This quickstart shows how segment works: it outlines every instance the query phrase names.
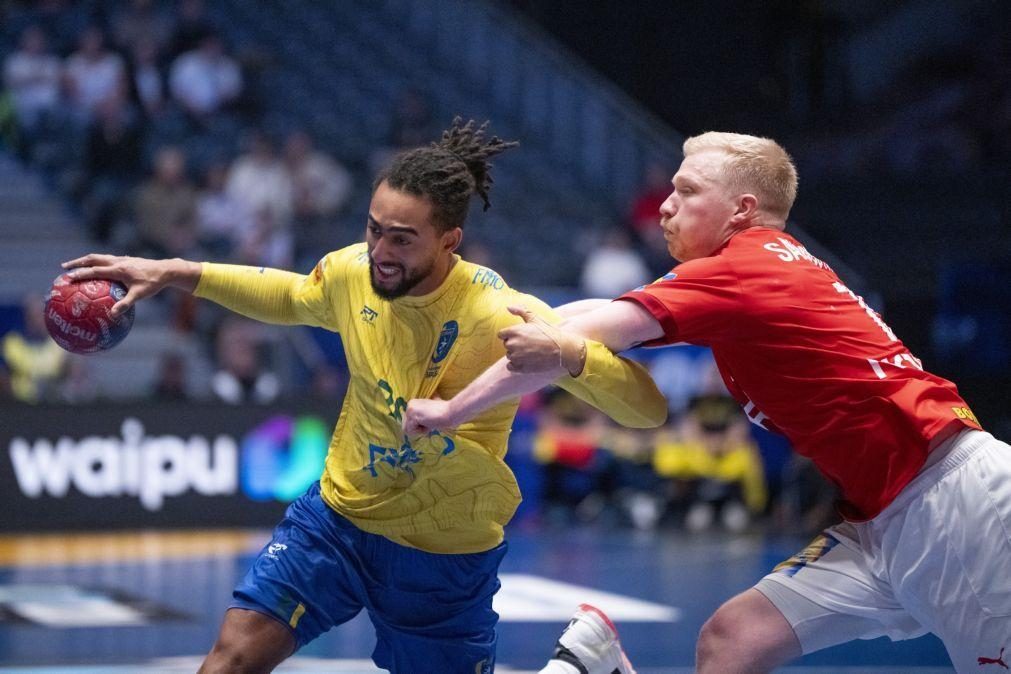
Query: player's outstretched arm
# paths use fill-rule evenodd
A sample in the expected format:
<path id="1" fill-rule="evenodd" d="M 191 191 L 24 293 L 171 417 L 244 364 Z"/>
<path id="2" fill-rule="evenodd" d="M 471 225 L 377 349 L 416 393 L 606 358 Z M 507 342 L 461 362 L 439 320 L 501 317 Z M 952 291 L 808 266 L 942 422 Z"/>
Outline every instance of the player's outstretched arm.
<path id="1" fill-rule="evenodd" d="M 589 299 L 578 300 L 554 307 L 553 310 L 556 315 L 563 319 L 568 319 L 573 317 L 602 307 L 610 304 L 612 300 L 595 298 Z"/>
<path id="2" fill-rule="evenodd" d="M 123 282 L 128 288 L 127 295 L 112 308 L 113 315 L 117 316 L 141 299 L 155 294 L 165 287 L 172 286 L 214 302 L 243 315 L 266 323 L 322 325 L 326 322 L 325 311 L 319 307 L 326 307 L 320 274 L 309 277 L 277 269 L 174 259 L 158 260 L 122 256 L 91 254 L 63 263 L 64 268 L 73 268 L 71 275 L 76 280 L 106 278 Z"/>
<path id="3" fill-rule="evenodd" d="M 614 353 L 618 353 L 652 340 L 659 339 L 664 336 L 664 330 L 657 319 L 639 304 L 627 301 L 609 301 L 602 304 L 597 304 L 589 311 L 572 312 L 560 326 L 560 331 L 567 335 L 591 340 L 601 343 Z M 517 345 L 536 336 L 535 332 L 525 323 L 511 327 L 509 331 Z M 519 352 L 509 359 L 516 370 L 529 371 L 534 362 L 525 362 Z"/>
<path id="4" fill-rule="evenodd" d="M 188 292 L 193 292 L 199 282 L 201 275 L 201 263 L 178 259 L 156 260 L 134 257 L 99 254 L 89 254 L 63 263 L 62 267 L 69 270 L 69 276 L 76 281 L 95 279 L 109 279 L 121 282 L 128 288 L 127 294 L 113 306 L 110 312 L 115 319 L 140 300 L 153 295 L 166 287 L 175 287 Z"/>
<path id="5" fill-rule="evenodd" d="M 199 284 L 194 291 L 195 296 L 210 300 L 242 315 L 266 323 L 289 325 L 301 324 L 318 326 L 327 324 L 325 291 L 321 266 L 309 276 L 272 268 L 205 262 Z"/>
<path id="6" fill-rule="evenodd" d="M 584 311 L 569 312 L 569 318 L 559 328 L 527 312 L 522 323 L 503 330 L 500 334 L 507 351 L 508 369 L 519 374 L 531 374 L 551 367 L 551 359 L 557 356 L 570 376 L 560 377 L 555 384 L 600 410 L 622 425 L 635 428 L 659 427 L 667 418 L 667 402 L 646 369 L 638 363 L 619 357 L 615 353 L 663 335 L 662 328 L 653 316 L 636 304 L 625 302 L 610 302 L 588 301 Z"/>
<path id="7" fill-rule="evenodd" d="M 651 427 L 664 423 L 667 410 L 666 401 L 642 366 L 616 356 L 607 347 L 624 349 L 639 343 L 662 336 L 663 330 L 653 317 L 636 305 L 624 302 L 609 303 L 581 314 L 575 329 L 559 330 L 526 308 L 514 307 L 509 309 L 525 321 L 499 332 L 508 354 L 493 365 L 450 400 L 415 399 L 409 402 L 404 419 L 404 430 L 410 435 L 458 426 L 497 404 L 555 383 L 600 409 L 620 423 L 634 427 Z M 606 342 L 586 341 L 581 333 L 590 333 Z"/>
<path id="8" fill-rule="evenodd" d="M 531 374 L 525 374 L 509 371 L 507 358 L 502 357 L 450 400 L 418 398 L 410 400 L 404 414 L 402 425 L 406 434 L 412 436 L 427 433 L 433 430 L 442 430 L 453 428 L 471 420 L 482 412 L 498 404 L 540 389 L 552 383 L 566 372 L 555 359 L 555 368 Z"/>

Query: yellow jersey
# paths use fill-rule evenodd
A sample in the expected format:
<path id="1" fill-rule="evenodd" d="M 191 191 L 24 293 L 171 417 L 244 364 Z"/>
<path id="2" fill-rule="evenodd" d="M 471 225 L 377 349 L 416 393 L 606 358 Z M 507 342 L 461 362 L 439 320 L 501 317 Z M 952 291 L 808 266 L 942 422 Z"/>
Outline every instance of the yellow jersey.
<path id="1" fill-rule="evenodd" d="M 506 353 L 497 331 L 520 320 L 506 311 L 509 305 L 524 304 L 541 315 L 556 319 L 541 301 L 510 289 L 495 271 L 456 258 L 448 276 L 437 289 L 425 295 L 384 299 L 372 290 L 366 244 L 361 243 L 327 254 L 307 276 L 272 269 L 205 263 L 195 294 L 265 322 L 319 326 L 341 334 L 351 379 L 330 444 L 321 484 L 321 495 L 329 506 L 360 528 L 408 546 L 439 553 L 466 553 L 487 550 L 501 542 L 505 526 L 521 500 L 520 490 L 503 457 L 518 400 L 500 404 L 459 427 L 417 438 L 406 438 L 400 423 L 409 399 L 453 396 Z M 565 377 L 558 383 L 624 422 L 636 425 L 659 425 L 666 417 L 666 402 L 642 367 L 617 357 L 601 345 L 589 343 L 585 371 L 576 379 Z"/>

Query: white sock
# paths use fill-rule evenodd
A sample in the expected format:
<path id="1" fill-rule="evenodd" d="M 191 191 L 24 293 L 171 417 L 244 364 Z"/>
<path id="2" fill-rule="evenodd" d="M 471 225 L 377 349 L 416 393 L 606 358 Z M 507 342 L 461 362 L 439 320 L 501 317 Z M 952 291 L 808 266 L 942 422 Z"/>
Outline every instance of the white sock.
<path id="1" fill-rule="evenodd" d="M 551 660 L 538 674 L 579 674 L 578 669 L 574 666 L 559 660 Z"/>

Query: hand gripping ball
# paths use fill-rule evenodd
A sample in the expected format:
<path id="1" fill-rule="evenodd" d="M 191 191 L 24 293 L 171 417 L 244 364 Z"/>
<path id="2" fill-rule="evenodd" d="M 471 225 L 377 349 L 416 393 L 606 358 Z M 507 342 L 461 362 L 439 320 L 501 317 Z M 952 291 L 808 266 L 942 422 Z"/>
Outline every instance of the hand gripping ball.
<path id="1" fill-rule="evenodd" d="M 81 354 L 93 353 L 110 349 L 122 341 L 128 334 L 133 324 L 135 311 L 133 306 L 114 320 L 109 312 L 116 303 L 126 295 L 127 289 L 123 284 L 116 281 L 101 279 L 74 281 L 62 273 L 54 282 L 48 294 L 44 307 L 46 326 L 51 336 L 58 345 L 70 352 Z"/>

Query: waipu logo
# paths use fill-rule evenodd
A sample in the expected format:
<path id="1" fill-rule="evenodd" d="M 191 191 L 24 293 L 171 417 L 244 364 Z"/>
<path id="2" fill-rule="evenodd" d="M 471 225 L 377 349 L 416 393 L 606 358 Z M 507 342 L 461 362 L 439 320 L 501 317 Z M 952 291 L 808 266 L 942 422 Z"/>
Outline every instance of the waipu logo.
<path id="1" fill-rule="evenodd" d="M 445 323 L 439 336 L 435 351 L 432 357 L 432 363 L 438 363 L 445 359 L 456 340 L 459 332 L 459 327 L 457 321 L 452 320 Z"/>
<path id="2" fill-rule="evenodd" d="M 243 440 L 241 450 L 240 484 L 243 492 L 252 499 L 260 501 L 276 500 L 290 502 L 302 495 L 313 482 L 319 479 L 324 467 L 329 440 L 328 429 L 321 420 L 313 417 L 302 417 L 295 419 L 288 416 L 274 416 L 248 433 Z"/>
<path id="3" fill-rule="evenodd" d="M 329 441 L 328 427 L 319 418 L 276 416 L 255 427 L 239 440 L 230 434 L 202 435 L 150 434 L 140 419 L 128 417 L 123 420 L 118 434 L 104 435 L 62 436 L 55 440 L 44 437 L 13 437 L 9 447 L 9 456 L 19 490 L 24 497 L 61 499 L 69 495 L 71 488 L 85 497 L 135 497 L 146 511 L 160 511 L 168 499 L 190 493 L 211 497 L 234 495 L 241 489 L 250 499 L 291 501 L 301 495 L 322 473 Z"/>

